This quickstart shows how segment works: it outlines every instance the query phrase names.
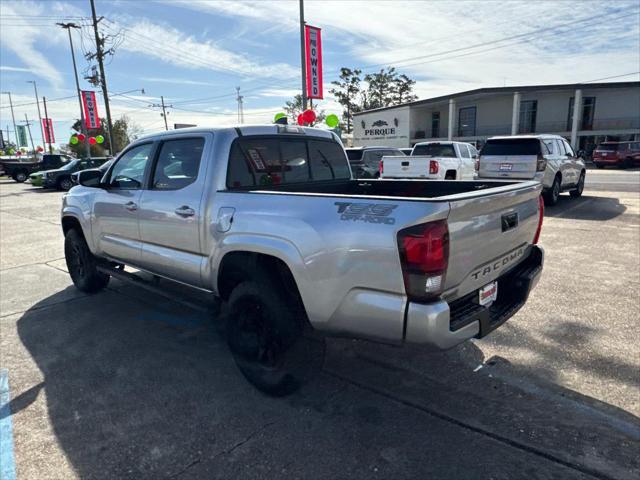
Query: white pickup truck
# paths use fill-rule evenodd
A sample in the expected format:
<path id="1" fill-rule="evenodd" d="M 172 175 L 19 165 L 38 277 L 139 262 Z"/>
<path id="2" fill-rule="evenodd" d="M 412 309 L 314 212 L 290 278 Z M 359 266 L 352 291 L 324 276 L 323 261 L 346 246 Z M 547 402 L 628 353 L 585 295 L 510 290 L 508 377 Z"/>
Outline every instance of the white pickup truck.
<path id="1" fill-rule="evenodd" d="M 409 178 L 443 180 L 473 180 L 475 173 L 475 162 L 478 152 L 474 146 L 468 143 L 447 141 L 443 142 L 435 141 L 419 143 L 415 145 L 410 156 L 384 156 L 380 163 L 380 178 Z"/>

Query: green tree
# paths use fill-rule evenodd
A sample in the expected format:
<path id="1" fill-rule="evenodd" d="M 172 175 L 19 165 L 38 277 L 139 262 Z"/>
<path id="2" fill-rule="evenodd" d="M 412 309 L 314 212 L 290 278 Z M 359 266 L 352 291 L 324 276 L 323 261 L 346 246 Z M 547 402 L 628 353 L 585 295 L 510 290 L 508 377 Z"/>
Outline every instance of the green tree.
<path id="1" fill-rule="evenodd" d="M 298 115 L 303 112 L 303 103 L 301 94 L 296 94 L 293 99 L 293 100 L 285 102 L 283 108 L 290 120 L 290 124 L 296 125 L 297 121 Z M 316 116 L 316 120 L 311 126 L 318 124 L 323 122 L 326 116 L 325 112 L 322 110 L 314 109 Z"/>
<path id="2" fill-rule="evenodd" d="M 366 75 L 365 80 L 367 83 L 367 90 L 365 100 L 364 109 L 372 109 L 390 106 L 394 104 L 394 96 L 397 74 L 394 67 L 389 67 L 386 69 L 382 69 L 376 73 Z"/>
<path id="3" fill-rule="evenodd" d="M 419 98 L 413 93 L 413 89 L 417 81 L 409 78 L 406 74 L 401 74 L 394 79 L 393 104 L 401 104 L 415 101 Z"/>
<path id="4" fill-rule="evenodd" d="M 353 121 L 353 114 L 361 110 L 361 77 L 360 79 L 361 70 L 342 67 L 340 71 L 339 80 L 330 82 L 336 87 L 329 90 L 329 91 L 343 107 L 342 117 L 346 124 L 346 132 L 351 133 L 353 129 L 352 125 Z"/>
<path id="5" fill-rule="evenodd" d="M 91 156 L 105 156 L 108 150 L 111 155 L 115 155 L 127 146 L 131 141 L 136 139 L 140 135 L 141 131 L 140 127 L 136 124 L 127 116 L 123 115 L 113 123 L 113 133 L 114 149 L 110 148 L 109 137 L 106 127 L 106 121 L 101 118 L 101 125 L 99 129 L 91 129 L 88 133 L 89 137 L 95 137 L 101 134 L 104 138 L 103 144 L 95 144 L 90 146 Z M 69 143 L 69 149 L 79 157 L 84 157 L 86 154 L 86 148 L 84 142 L 80 142 L 74 145 Z M 76 120 L 71 128 L 77 134 L 82 133 L 80 120 Z"/>

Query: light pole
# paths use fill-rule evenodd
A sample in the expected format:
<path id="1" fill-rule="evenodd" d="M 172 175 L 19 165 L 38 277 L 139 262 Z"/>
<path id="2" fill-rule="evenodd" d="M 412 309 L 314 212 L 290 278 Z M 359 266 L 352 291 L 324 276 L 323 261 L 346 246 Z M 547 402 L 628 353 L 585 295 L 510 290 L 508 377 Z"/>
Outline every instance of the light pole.
<path id="1" fill-rule="evenodd" d="M 12 116 L 12 120 L 14 128 L 14 134 L 16 142 L 16 146 L 19 144 L 17 131 L 15 119 L 14 112 L 11 95 L 11 92 L 1 92 L 7 94 L 9 98 L 10 108 Z"/>
<path id="2" fill-rule="evenodd" d="M 81 94 L 78 77 L 74 50 L 71 33 L 71 28 L 79 29 L 82 28 L 73 23 L 58 23 L 56 24 L 68 31 L 69 40 L 73 65 L 76 87 L 80 110 L 80 120 L 82 133 L 84 134 L 85 140 L 85 149 L 87 158 L 91 158 L 89 138 L 88 132 L 85 123 Z"/>
<path id="3" fill-rule="evenodd" d="M 43 146 L 43 149 L 45 144 L 44 136 L 44 132 L 42 122 L 39 99 L 37 90 L 36 81 L 32 80 L 31 81 L 27 81 L 27 83 L 32 83 L 34 87 L 34 89 L 36 100 L 38 115 L 40 129 Z"/>

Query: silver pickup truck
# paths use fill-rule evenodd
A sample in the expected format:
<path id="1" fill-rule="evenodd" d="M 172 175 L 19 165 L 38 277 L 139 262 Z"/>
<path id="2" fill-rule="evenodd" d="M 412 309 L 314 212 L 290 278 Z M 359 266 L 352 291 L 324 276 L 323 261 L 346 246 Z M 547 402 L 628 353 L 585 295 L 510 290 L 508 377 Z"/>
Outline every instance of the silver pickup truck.
<path id="1" fill-rule="evenodd" d="M 275 125 L 169 131 L 143 138 L 129 145 L 106 171 L 89 170 L 78 173 L 78 184 L 64 198 L 61 215 L 67 265 L 74 284 L 83 292 L 99 292 L 126 265 L 212 293 L 225 301 L 227 342 L 239 368 L 252 384 L 270 394 L 285 394 L 299 386 L 310 349 L 300 347 L 303 338 L 331 335 L 367 339 L 394 344 L 415 343 L 436 349 L 448 349 L 468 339 L 485 336 L 519 311 L 541 275 L 544 251 L 537 245 L 544 216 L 538 181 L 488 181 L 353 180 L 345 150 L 332 132 L 295 126 Z"/>

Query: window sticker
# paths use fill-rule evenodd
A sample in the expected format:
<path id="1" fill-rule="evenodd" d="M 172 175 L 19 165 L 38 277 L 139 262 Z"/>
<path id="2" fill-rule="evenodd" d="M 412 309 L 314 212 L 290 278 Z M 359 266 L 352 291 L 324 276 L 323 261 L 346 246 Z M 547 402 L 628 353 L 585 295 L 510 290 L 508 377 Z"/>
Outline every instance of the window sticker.
<path id="1" fill-rule="evenodd" d="M 266 169 L 265 163 L 260 153 L 257 149 L 249 148 L 247 152 L 252 163 L 253 163 L 254 167 L 257 171 L 265 171 Z"/>

